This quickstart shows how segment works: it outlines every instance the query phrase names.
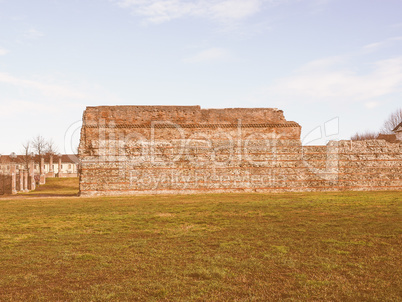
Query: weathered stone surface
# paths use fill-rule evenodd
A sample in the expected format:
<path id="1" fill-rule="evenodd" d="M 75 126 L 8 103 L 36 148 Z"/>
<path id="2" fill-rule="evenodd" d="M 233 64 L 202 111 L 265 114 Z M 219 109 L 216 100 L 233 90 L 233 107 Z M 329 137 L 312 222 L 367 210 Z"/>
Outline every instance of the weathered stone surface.
<path id="1" fill-rule="evenodd" d="M 79 151 L 81 160 L 80 191 L 82 195 L 97 195 L 177 193 L 228 192 L 260 192 L 362 190 L 375 190 L 402 189 L 401 173 L 402 169 L 401 143 L 392 144 L 381 140 L 354 142 L 349 141 L 331 142 L 326 146 L 302 146 L 300 140 L 300 127 L 297 123 L 286 121 L 281 110 L 273 109 L 202 109 L 198 106 L 103 106 L 101 107 L 88 107 L 84 113 Z"/>
<path id="2" fill-rule="evenodd" d="M 1 174 L 0 172 L 0 195 L 7 194 L 12 194 L 12 176 L 7 174 Z"/>

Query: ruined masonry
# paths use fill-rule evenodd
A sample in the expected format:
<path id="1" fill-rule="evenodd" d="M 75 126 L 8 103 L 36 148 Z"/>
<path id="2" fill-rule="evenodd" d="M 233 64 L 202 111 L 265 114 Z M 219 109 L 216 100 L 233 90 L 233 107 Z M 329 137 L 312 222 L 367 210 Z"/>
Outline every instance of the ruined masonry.
<path id="1" fill-rule="evenodd" d="M 325 146 L 302 146 L 300 138 L 301 128 L 297 122 L 286 121 L 281 110 L 266 108 L 252 108 L 202 109 L 198 106 L 102 106 L 87 108 L 84 113 L 79 152 L 81 162 L 80 195 L 112 195 L 223 192 L 273 192 L 296 191 L 377 190 L 402 190 L 402 142 L 388 143 L 383 140 L 330 142 Z"/>

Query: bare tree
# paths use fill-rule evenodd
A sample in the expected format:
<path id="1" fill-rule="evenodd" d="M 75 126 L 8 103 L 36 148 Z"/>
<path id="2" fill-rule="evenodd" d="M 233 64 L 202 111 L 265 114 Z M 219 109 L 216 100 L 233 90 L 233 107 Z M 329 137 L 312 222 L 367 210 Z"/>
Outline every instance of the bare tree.
<path id="1" fill-rule="evenodd" d="M 39 158 L 42 157 L 43 157 L 46 152 L 47 148 L 47 143 L 45 139 L 40 135 L 37 135 L 37 136 L 33 138 L 31 143 L 32 145 L 32 147 L 35 153 Z"/>
<path id="2" fill-rule="evenodd" d="M 393 132 L 392 130 L 399 125 L 402 121 L 402 108 L 399 108 L 388 117 L 385 121 L 381 130 L 381 133 L 388 134 L 392 134 Z"/>
<path id="3" fill-rule="evenodd" d="M 57 148 L 53 140 L 46 140 L 40 135 L 38 135 L 32 139 L 31 144 L 32 148 L 34 151 L 36 159 L 36 162 L 38 162 L 40 167 L 40 173 L 43 173 L 42 169 L 41 160 L 45 155 L 49 155 L 52 156 L 56 154 L 57 154 Z"/>
<path id="4" fill-rule="evenodd" d="M 56 155 L 58 152 L 58 150 L 53 140 L 54 139 L 51 139 L 46 142 L 46 148 L 45 153 L 51 155 Z"/>
<path id="5" fill-rule="evenodd" d="M 373 139 L 377 139 L 378 135 L 378 133 L 367 131 L 364 133 L 356 133 L 353 135 L 352 135 L 350 139 L 353 141 L 369 140 Z"/>
<path id="6" fill-rule="evenodd" d="M 22 151 L 24 163 L 24 168 L 28 170 L 29 168 L 29 164 L 32 159 L 33 159 L 32 157 L 33 153 L 31 151 L 31 145 L 32 145 L 31 141 L 26 141 L 26 142 L 22 144 Z"/>

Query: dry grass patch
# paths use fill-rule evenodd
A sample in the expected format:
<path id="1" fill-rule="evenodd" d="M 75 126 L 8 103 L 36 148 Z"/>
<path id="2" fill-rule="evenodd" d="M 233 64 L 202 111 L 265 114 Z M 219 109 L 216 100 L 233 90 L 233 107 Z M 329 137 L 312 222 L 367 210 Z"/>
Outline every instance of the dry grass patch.
<path id="1" fill-rule="evenodd" d="M 18 195 L 25 196 L 77 196 L 79 189 L 79 177 L 73 178 L 47 178 L 45 184 L 37 187 L 36 190 L 26 193 L 21 193 Z"/>

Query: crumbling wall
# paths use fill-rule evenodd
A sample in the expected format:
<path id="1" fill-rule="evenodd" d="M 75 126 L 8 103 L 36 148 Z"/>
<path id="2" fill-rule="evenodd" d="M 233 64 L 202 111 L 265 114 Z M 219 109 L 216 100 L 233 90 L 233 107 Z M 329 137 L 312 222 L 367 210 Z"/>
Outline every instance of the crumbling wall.
<path id="1" fill-rule="evenodd" d="M 1 174 L 0 172 L 0 195 L 8 194 L 12 194 L 12 176 L 7 174 Z"/>
<path id="2" fill-rule="evenodd" d="M 333 179 L 332 185 L 327 184 L 324 188 L 315 187 L 314 190 L 383 190 L 402 190 L 402 143 L 390 143 L 383 140 L 368 140 L 364 141 L 349 141 L 331 142 L 326 146 L 303 146 L 303 155 L 304 165 L 319 176 L 326 179 Z"/>
<path id="3" fill-rule="evenodd" d="M 331 142 L 326 146 L 302 146 L 300 140 L 300 127 L 297 123 L 286 121 L 281 110 L 273 109 L 202 109 L 198 106 L 106 106 L 102 107 L 88 107 L 84 114 L 84 119 L 79 150 L 81 159 L 80 192 L 85 195 L 226 192 L 264 192 L 357 190 L 402 189 L 402 181 L 400 177 L 402 169 L 401 144 L 392 144 L 377 140 L 373 141 L 352 142 L 348 141 Z"/>

